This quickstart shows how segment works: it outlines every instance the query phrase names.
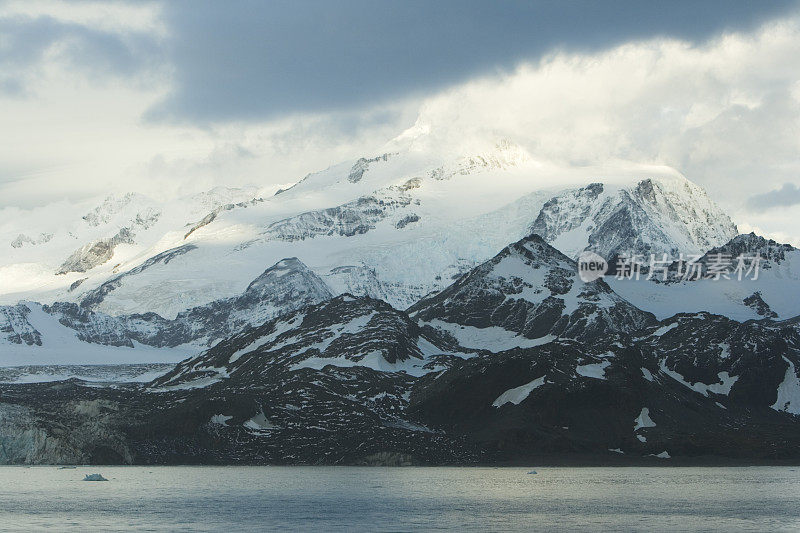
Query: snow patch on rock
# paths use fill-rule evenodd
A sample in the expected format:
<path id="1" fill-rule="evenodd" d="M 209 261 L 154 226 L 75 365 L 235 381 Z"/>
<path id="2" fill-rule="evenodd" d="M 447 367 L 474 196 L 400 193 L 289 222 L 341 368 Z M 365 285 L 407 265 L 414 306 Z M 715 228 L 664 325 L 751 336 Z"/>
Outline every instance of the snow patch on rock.
<path id="1" fill-rule="evenodd" d="M 776 401 L 771 407 L 776 410 L 785 412 L 796 415 L 800 415 L 800 379 L 797 375 L 794 364 L 785 357 L 783 358 L 788 365 L 784 379 L 778 387 Z"/>
<path id="2" fill-rule="evenodd" d="M 515 405 L 519 404 L 527 398 L 533 390 L 545 384 L 545 375 L 530 382 L 503 392 L 492 404 L 493 407 L 501 407 L 507 403 L 511 403 Z"/>

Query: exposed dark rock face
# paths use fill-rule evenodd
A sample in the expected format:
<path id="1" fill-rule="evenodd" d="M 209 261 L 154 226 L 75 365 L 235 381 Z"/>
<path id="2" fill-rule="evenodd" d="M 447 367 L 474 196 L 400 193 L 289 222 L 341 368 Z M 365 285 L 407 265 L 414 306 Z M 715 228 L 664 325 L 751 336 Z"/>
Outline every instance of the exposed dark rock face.
<path id="1" fill-rule="evenodd" d="M 385 162 L 392 156 L 397 154 L 384 153 L 383 155 L 372 158 L 360 158 L 353 166 L 347 178 L 351 183 L 356 183 L 361 180 L 365 172 L 367 172 L 371 164 L 382 161 Z"/>
<path id="2" fill-rule="evenodd" d="M 766 318 L 777 318 L 778 316 L 763 299 L 760 291 L 756 291 L 750 296 L 744 299 L 742 303 L 755 310 L 757 314 Z"/>
<path id="3" fill-rule="evenodd" d="M 605 452 L 609 463 L 614 450 L 628 461 L 666 452 L 670 457 L 685 459 L 713 456 L 730 459 L 748 459 L 755 462 L 774 460 L 800 460 L 800 421 L 797 417 L 722 394 L 700 394 L 660 371 L 656 363 L 643 347 L 622 344 L 617 341 L 588 347 L 580 343 L 558 341 L 528 350 L 518 349 L 462 361 L 439 376 L 428 376 L 415 387 L 407 412 L 421 422 L 478 445 L 485 455 L 496 461 L 536 460 L 541 457 L 600 456 Z"/>
<path id="4" fill-rule="evenodd" d="M 71 292 L 78 288 L 87 278 L 81 278 L 72 283 L 67 291 Z"/>
<path id="5" fill-rule="evenodd" d="M 28 316 L 31 310 L 24 304 L 21 303 L 14 306 L 0 306 L 0 335 L 7 341 L 15 344 L 38 345 L 42 344 L 40 332 L 28 321 Z"/>
<path id="6" fill-rule="evenodd" d="M 363 234 L 375 228 L 376 224 L 398 209 L 409 205 L 413 201 L 409 196 L 399 195 L 395 198 L 379 198 L 372 196 L 366 196 L 339 206 L 321 210 L 308 212 L 272 223 L 263 233 L 266 238 L 290 242 L 323 236 L 330 236 L 334 235 L 347 237 Z"/>
<path id="7" fill-rule="evenodd" d="M 576 263 L 550 246 L 539 236 L 535 234 L 509 246 L 492 259 L 479 266 L 436 295 L 422 300 L 409 309 L 409 313 L 422 322 L 438 321 L 481 328 L 495 326 L 530 339 L 540 338 L 549 335 L 572 338 L 591 339 L 612 332 L 630 332 L 655 322 L 653 315 L 639 310 L 614 293 L 602 279 L 585 284 L 578 277 Z"/>
<path id="8" fill-rule="evenodd" d="M 691 314 L 680 314 L 661 322 L 658 326 L 641 332 L 639 342 L 657 361 L 662 372 L 702 395 L 723 394 L 732 402 L 751 407 L 768 408 L 800 414 L 800 398 L 789 407 L 777 404 L 779 391 L 790 368 L 800 368 L 800 331 L 792 321 L 753 320 L 742 323 L 720 316 L 703 313 Z"/>
<path id="9" fill-rule="evenodd" d="M 800 319 L 736 321 L 707 313 L 680 314 L 659 322 L 618 296 L 601 280 L 584 284 L 577 277 L 575 263 L 534 234 L 511 245 L 440 292 L 402 312 L 377 299 L 344 295 L 332 299 L 323 282 L 295 259 L 284 259 L 251 283 L 243 295 L 189 311 L 175 322 L 136 314 L 113 324 L 83 307 L 56 305 L 49 311 L 68 318 L 75 331 L 113 344 L 150 330 L 165 345 L 194 334 L 224 339 L 146 385 L 91 386 L 75 380 L 46 384 L 0 384 L 0 462 L 10 463 L 265 464 L 502 464 L 538 461 L 627 464 L 720 461 L 763 463 L 800 461 Z M 25 309 L 15 309 L 14 322 L 25 321 Z M 276 301 L 284 313 L 268 316 Z M 303 302 L 287 314 L 287 302 Z"/>
<path id="10" fill-rule="evenodd" d="M 395 224 L 396 228 L 401 229 L 409 224 L 417 222 L 421 219 L 417 214 L 409 214 L 404 217 Z"/>
<path id="11" fill-rule="evenodd" d="M 71 272 L 85 272 L 110 260 L 113 256 L 115 247 L 121 244 L 134 244 L 134 234 L 129 228 L 121 228 L 117 234 L 108 239 L 104 239 L 85 245 L 68 257 L 60 267 L 56 274 L 65 274 Z"/>

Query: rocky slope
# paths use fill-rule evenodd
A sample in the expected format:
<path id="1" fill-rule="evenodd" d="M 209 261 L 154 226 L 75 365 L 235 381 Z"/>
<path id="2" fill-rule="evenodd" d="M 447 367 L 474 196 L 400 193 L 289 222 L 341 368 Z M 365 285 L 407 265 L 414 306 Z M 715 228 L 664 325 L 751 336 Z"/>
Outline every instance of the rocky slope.
<path id="1" fill-rule="evenodd" d="M 645 274 L 638 279 L 619 279 L 608 275 L 606 279 L 615 291 L 639 307 L 653 313 L 661 319 L 683 312 L 710 312 L 741 321 L 764 318 L 786 319 L 800 315 L 800 300 L 796 296 L 800 291 L 800 251 L 789 245 L 769 240 L 751 233 L 747 235 L 738 235 L 723 245 L 693 256 L 686 254 L 684 262 L 671 264 L 664 283 L 664 272 L 660 271 L 649 280 Z M 699 276 L 683 279 L 688 272 L 699 272 Z M 688 266 L 687 261 L 693 261 L 697 267 Z M 715 272 L 714 264 L 723 266 Z M 738 259 L 741 255 L 744 259 L 740 265 Z M 758 257 L 754 268 L 753 262 L 753 257 Z"/>
<path id="2" fill-rule="evenodd" d="M 493 464 L 523 463 L 614 464 L 796 463 L 800 458 L 800 417 L 796 413 L 800 387 L 796 367 L 798 353 L 796 324 L 756 323 L 742 325 L 722 318 L 685 316 L 629 334 L 610 334 L 592 341 L 560 339 L 528 348 L 519 347 L 494 353 L 464 351 L 418 326 L 405 314 L 375 300 L 341 297 L 243 332 L 184 363 L 147 386 L 96 387 L 75 380 L 50 384 L 0 385 L 0 461 L 11 463 L 258 464 Z"/>
<path id="3" fill-rule="evenodd" d="M 359 366 L 387 372 L 402 372 L 412 375 L 425 374 L 462 350 L 451 342 L 432 331 L 424 331 L 405 314 L 394 309 L 384 302 L 366 297 L 357 298 L 350 295 L 344 295 L 282 316 L 255 328 L 248 329 L 218 344 L 198 357 L 181 363 L 171 372 L 155 381 L 155 386 L 192 388 L 227 379 L 239 386 L 255 386 L 279 369 L 323 368 L 329 365 L 339 367 Z"/>
<path id="4" fill-rule="evenodd" d="M 462 277 L 452 285 L 434 296 L 422 300 L 409 309 L 409 313 L 419 321 L 451 335 L 464 345 L 496 351 L 505 347 L 522 346 L 545 342 L 558 337 L 591 340 L 614 332 L 632 332 L 656 321 L 653 316 L 638 309 L 613 292 L 602 279 L 585 283 L 578 277 L 577 264 L 544 241 L 540 236 L 534 234 L 507 247 L 493 258 Z"/>
<path id="5" fill-rule="evenodd" d="M 94 310 L 101 293 L 91 293 L 81 304 L 60 302 L 47 306 L 29 302 L 11 306 L 0 307 L 0 344 L 3 348 L 2 364 L 8 365 L 7 356 L 23 364 L 66 363 L 87 363 L 79 359 L 82 351 L 99 352 L 104 347 L 123 347 L 131 349 L 130 362 L 138 362 L 138 351 L 145 351 L 146 361 L 158 361 L 158 350 L 150 349 L 180 347 L 183 357 L 196 353 L 199 349 L 242 330 L 287 312 L 330 299 L 332 295 L 325 283 L 296 258 L 286 258 L 270 267 L 248 285 L 245 291 L 238 296 L 219 300 L 181 312 L 172 320 L 153 313 L 112 316 Z M 62 352 L 61 360 L 50 361 L 47 357 L 52 352 Z M 165 350 L 163 362 L 174 360 L 175 355 Z M 109 353 L 109 364 L 119 362 Z"/>
<path id="6" fill-rule="evenodd" d="M 543 462 L 593 464 L 795 463 L 800 460 L 800 319 L 739 322 L 709 313 L 684 313 L 659 322 L 618 296 L 601 280 L 584 284 L 576 278 L 574 262 L 535 235 L 513 244 L 442 291 L 414 305 L 407 314 L 377 299 L 344 295 L 309 305 L 254 326 L 246 326 L 147 384 L 128 383 L 105 387 L 74 380 L 45 384 L 0 384 L 0 462 L 16 463 L 431 464 L 497 464 Z M 288 262 L 276 266 L 289 277 Z"/>
<path id="7" fill-rule="evenodd" d="M 800 331 L 794 321 L 774 321 L 768 320 L 737 322 L 724 317 L 707 313 L 677 315 L 660 323 L 657 327 L 642 331 L 639 342 L 657 361 L 660 372 L 701 396 L 718 398 L 727 406 L 734 404 L 744 407 L 769 408 L 800 416 L 800 384 L 797 377 L 800 366 Z"/>
<path id="8" fill-rule="evenodd" d="M 678 176 L 670 178 L 644 179 L 632 186 L 618 187 L 595 183 L 559 194 L 545 203 L 529 230 L 538 234 L 563 253 L 575 259 L 582 250 L 592 250 L 613 263 L 615 258 L 622 254 L 668 254 L 671 258 L 681 254 L 700 254 L 733 238 L 738 232 L 731 220 L 708 196 L 704 190 L 684 178 Z"/>
<path id="9" fill-rule="evenodd" d="M 582 462 L 589 462 L 586 456 L 604 457 L 603 463 L 635 463 L 650 456 L 666 463 L 743 459 L 755 462 L 777 460 L 798 461 L 797 443 L 800 438 L 800 420 L 795 416 L 771 409 L 758 402 L 729 398 L 724 387 L 714 388 L 703 394 L 676 379 L 649 354 L 646 346 L 615 339 L 590 346 L 566 340 L 526 349 L 521 348 L 459 362 L 441 376 L 425 378 L 412 395 L 408 411 L 419 420 L 450 435 L 464 437 L 498 460 L 518 460 L 541 461 L 543 457 L 583 457 Z"/>

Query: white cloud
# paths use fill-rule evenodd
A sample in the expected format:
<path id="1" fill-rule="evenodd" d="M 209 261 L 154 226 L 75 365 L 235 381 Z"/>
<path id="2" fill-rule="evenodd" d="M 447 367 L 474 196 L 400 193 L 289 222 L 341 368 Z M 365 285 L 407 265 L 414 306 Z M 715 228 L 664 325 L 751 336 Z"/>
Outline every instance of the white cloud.
<path id="1" fill-rule="evenodd" d="M 626 44 L 609 51 L 589 55 L 556 53 L 535 64 L 523 64 L 512 74 L 476 80 L 429 99 L 423 104 L 417 127 L 426 127 L 443 146 L 456 146 L 452 141 L 488 133 L 507 136 L 526 146 L 537 157 L 569 165 L 596 164 L 613 158 L 672 166 L 703 186 L 741 222 L 751 221 L 769 232 L 781 232 L 793 240 L 800 236 L 800 209 L 788 207 L 791 217 L 747 211 L 747 198 L 788 182 L 800 182 L 800 101 L 797 97 L 800 77 L 800 25 L 797 18 L 771 24 L 750 35 L 728 34 L 699 47 L 672 40 L 656 40 Z"/>
<path id="2" fill-rule="evenodd" d="M 758 214 L 747 209 L 749 197 L 800 180 L 800 22 L 795 18 L 766 26 L 751 34 L 728 34 L 700 46 L 664 39 L 628 43 L 607 51 L 588 54 L 554 53 L 537 62 L 520 65 L 514 72 L 483 77 L 428 97 L 398 102 L 389 109 L 369 109 L 341 114 L 295 116 L 267 123 L 233 123 L 211 128 L 142 122 L 142 115 L 169 92 L 172 83 L 168 64 L 137 73 L 134 79 L 98 79 L 65 67 L 55 55 L 44 59 L 32 81 L 32 94 L 26 97 L 0 95 L 0 206 L 39 204 L 65 196 L 73 198 L 129 190 L 165 195 L 195 192 L 217 185 L 270 184 L 285 183 L 345 158 L 370 155 L 416 119 L 418 128 L 431 130 L 425 141 L 453 151 L 468 150 L 473 141 L 506 136 L 525 146 L 537 158 L 567 165 L 596 164 L 615 159 L 671 166 L 707 188 L 740 224 L 758 226 L 765 233 L 797 242 L 800 235 L 800 206 Z M 75 4 L 11 2 L 3 5 L 0 16 L 47 14 L 58 19 L 119 32 L 146 31 L 165 36 L 156 4 Z"/>
<path id="3" fill-rule="evenodd" d="M 195 193 L 219 185 L 237 186 L 254 183 L 267 186 L 296 181 L 302 175 L 364 150 L 378 149 L 385 139 L 394 135 L 399 127 L 385 125 L 348 135 L 342 135 L 339 116 L 299 116 L 263 124 L 234 123 L 211 128 L 142 121 L 143 114 L 168 93 L 172 84 L 170 66 L 145 61 L 134 73 L 103 76 L 77 68 L 63 56 L 74 37 L 66 32 L 64 36 L 45 35 L 41 40 L 47 43 L 42 54 L 35 54 L 27 65 L 6 64 L 0 77 L 24 80 L 24 94 L 0 93 L 0 207 L 29 207 L 66 199 L 74 200 L 132 190 L 159 197 Z M 163 38 L 166 30 L 158 18 L 160 10 L 158 4 L 82 3 L 49 2 L 11 2 L 0 5 L 0 21 L 31 23 L 43 17 L 122 37 L 132 32 Z M 358 120 L 369 119 L 369 112 L 361 112 Z M 0 35 L 0 53 L 4 48 Z"/>
<path id="4" fill-rule="evenodd" d="M 758 226 L 755 226 L 745 222 L 739 224 L 739 231 L 742 233 L 749 233 L 753 232 L 756 234 L 766 238 L 772 239 L 779 243 L 785 243 L 800 248 L 800 238 L 798 238 L 796 234 L 794 235 L 785 232 L 777 231 L 778 232 L 767 231 Z"/>
<path id="5" fill-rule="evenodd" d="M 61 22 L 72 23 L 105 31 L 119 33 L 148 31 L 164 37 L 168 33 L 161 19 L 161 7 L 156 1 L 140 2 L 133 4 L 118 2 L 88 1 L 84 2 L 70 2 L 62 0 L 12 0 L 4 3 L 0 8 L 0 18 L 21 17 L 31 18 L 50 17 Z"/>

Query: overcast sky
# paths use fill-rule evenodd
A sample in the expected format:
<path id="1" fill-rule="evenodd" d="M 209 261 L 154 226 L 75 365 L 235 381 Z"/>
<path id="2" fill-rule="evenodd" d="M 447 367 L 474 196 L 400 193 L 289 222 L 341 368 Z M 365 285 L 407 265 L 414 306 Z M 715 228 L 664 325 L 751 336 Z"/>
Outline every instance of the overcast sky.
<path id="1" fill-rule="evenodd" d="M 573 166 L 618 159 L 670 165 L 709 190 L 742 227 L 800 243 L 800 8 L 798 1 L 547 2 L 405 1 L 61 2 L 0 1 L 0 209 L 28 208 L 56 201 L 131 190 L 160 195 L 179 195 L 220 185 L 283 184 L 343 159 L 371 155 L 411 125 L 422 122 L 445 138 L 491 132 L 512 138 L 538 157 Z"/>

